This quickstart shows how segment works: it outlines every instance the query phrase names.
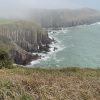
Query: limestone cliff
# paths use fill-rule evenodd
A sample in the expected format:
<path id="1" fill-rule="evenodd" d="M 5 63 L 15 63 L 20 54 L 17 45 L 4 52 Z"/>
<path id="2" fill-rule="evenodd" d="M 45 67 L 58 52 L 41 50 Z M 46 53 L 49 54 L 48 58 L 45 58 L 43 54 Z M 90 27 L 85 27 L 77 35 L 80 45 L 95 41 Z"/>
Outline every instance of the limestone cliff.
<path id="1" fill-rule="evenodd" d="M 37 55 L 33 55 L 32 52 L 36 52 L 41 51 L 40 49 L 41 45 L 43 48 L 51 42 L 50 38 L 48 37 L 48 33 L 44 30 L 42 29 L 38 26 L 33 23 L 29 22 L 21 21 L 13 21 L 13 22 L 5 24 L 0 24 L 0 47 L 4 48 L 8 52 L 10 56 L 13 60 L 15 63 L 20 64 L 26 64 L 33 59 L 34 60 L 38 59 L 40 57 Z M 45 51 L 46 49 L 42 49 L 43 52 L 43 50 Z"/>
<path id="2" fill-rule="evenodd" d="M 83 8 L 81 9 L 56 9 L 52 10 L 54 9 L 49 10 L 51 9 L 45 10 L 47 9 L 39 10 L 33 10 L 33 15 L 32 13 L 31 19 L 33 19 L 39 24 L 43 27 L 48 28 L 53 28 L 66 27 L 75 26 L 77 25 L 90 24 L 100 21 L 100 11 L 88 8 Z"/>

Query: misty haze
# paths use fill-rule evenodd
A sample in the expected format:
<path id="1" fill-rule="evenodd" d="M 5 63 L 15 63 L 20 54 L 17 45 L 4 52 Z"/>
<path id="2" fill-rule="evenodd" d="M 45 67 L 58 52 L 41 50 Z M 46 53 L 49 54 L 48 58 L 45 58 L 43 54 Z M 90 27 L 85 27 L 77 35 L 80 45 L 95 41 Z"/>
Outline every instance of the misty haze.
<path id="1" fill-rule="evenodd" d="M 98 0 L 0 0 L 0 100 L 100 100 L 100 1 Z"/>

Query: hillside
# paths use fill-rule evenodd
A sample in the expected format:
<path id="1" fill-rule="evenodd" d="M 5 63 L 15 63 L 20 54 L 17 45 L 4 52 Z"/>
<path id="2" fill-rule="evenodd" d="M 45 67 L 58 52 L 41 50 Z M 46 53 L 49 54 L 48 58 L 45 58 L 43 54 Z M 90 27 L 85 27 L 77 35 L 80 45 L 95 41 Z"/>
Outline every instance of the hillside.
<path id="1" fill-rule="evenodd" d="M 11 21 L 5 20 L 6 21 L 2 20 L 4 21 L 0 21 L 1 22 L 0 25 L 0 47 L 7 51 L 9 55 L 13 60 L 15 63 L 20 64 L 28 64 L 31 60 L 35 60 L 41 57 L 37 56 L 39 55 L 34 55 L 31 53 L 36 52 L 48 51 L 48 49 L 50 48 L 46 47 L 51 41 L 49 37 L 48 38 L 48 33 L 40 27 L 35 24 L 34 23 L 20 20 Z"/>
<path id="2" fill-rule="evenodd" d="M 48 28 L 54 28 L 65 27 L 69 27 L 78 25 L 89 24 L 94 23 L 100 21 L 100 11 L 88 8 L 83 8 L 81 9 L 53 9 L 55 10 L 51 9 L 52 10 L 48 9 L 47 10 L 45 9 L 41 10 L 37 9 L 39 10 L 32 10 L 34 11 L 30 13 L 32 13 L 31 19 L 33 19 L 39 24 L 43 27 Z"/>
<path id="3" fill-rule="evenodd" d="M 15 67 L 17 68 L 9 69 L 1 69 L 0 72 L 0 100 L 100 100 L 100 69 L 83 69 L 75 68 L 57 69 L 31 69 L 19 67 Z"/>

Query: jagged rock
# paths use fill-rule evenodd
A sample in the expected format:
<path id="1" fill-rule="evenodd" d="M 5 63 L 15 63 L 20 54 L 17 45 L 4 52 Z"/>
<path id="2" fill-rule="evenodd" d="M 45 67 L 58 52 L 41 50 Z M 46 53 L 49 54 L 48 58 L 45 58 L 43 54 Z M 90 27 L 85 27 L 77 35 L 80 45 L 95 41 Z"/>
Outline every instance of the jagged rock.
<path id="1" fill-rule="evenodd" d="M 39 47 L 38 52 L 49 52 L 49 48 L 50 48 L 48 44 L 44 45 L 40 44 Z"/>
<path id="2" fill-rule="evenodd" d="M 45 45 L 44 47 L 42 47 L 41 51 L 46 51 L 46 52 L 48 51 L 48 47 L 47 46 L 46 48 L 46 44 L 48 44 L 52 41 L 51 40 L 48 36 L 48 35 L 47 31 L 43 30 L 39 27 L 33 23 L 29 22 L 21 21 L 13 21 L 15 22 L 4 24 L 0 24 L 0 35 L 1 39 L 0 37 L 1 42 L 0 45 L 3 47 L 1 48 L 5 48 L 9 54 L 9 55 L 13 60 L 15 63 L 24 65 L 29 63 L 30 61 L 35 60 L 39 58 L 42 58 L 36 54 L 37 55 L 33 55 L 32 52 L 38 52 L 38 51 L 40 47 L 39 47 L 40 45 L 38 44 Z M 9 43 L 5 43 L 8 42 L 9 39 Z M 3 41 L 2 39 L 3 36 Z M 5 41 L 6 39 L 6 42 Z"/>
<path id="3" fill-rule="evenodd" d="M 57 50 L 59 48 L 55 47 L 54 47 L 53 51 Z"/>

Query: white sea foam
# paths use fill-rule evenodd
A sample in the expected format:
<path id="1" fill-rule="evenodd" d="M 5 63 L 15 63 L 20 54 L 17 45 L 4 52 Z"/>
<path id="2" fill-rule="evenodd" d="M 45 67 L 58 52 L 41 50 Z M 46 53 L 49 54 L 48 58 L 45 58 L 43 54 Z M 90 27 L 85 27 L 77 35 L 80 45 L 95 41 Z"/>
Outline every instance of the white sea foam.
<path id="1" fill-rule="evenodd" d="M 42 58 L 31 62 L 31 64 L 27 66 L 32 66 L 32 68 L 34 64 L 35 65 L 41 62 L 41 61 L 45 61 L 50 57 L 46 55 L 48 54 L 39 53 L 40 56 L 41 54 Z"/>
<path id="2" fill-rule="evenodd" d="M 100 25 L 100 22 L 95 22 L 97 23 L 88 24 L 78 25 L 69 27 L 67 28 L 79 27 L 87 26 L 92 25 Z"/>
<path id="3" fill-rule="evenodd" d="M 97 22 L 97 24 L 100 24 L 100 22 Z"/>
<path id="4" fill-rule="evenodd" d="M 55 31 L 56 33 L 51 32 L 49 33 L 49 37 L 52 39 L 53 38 L 57 41 L 57 43 L 53 43 L 50 45 L 51 48 L 50 48 L 50 52 L 48 52 L 48 54 L 44 54 L 44 53 L 39 53 L 39 55 L 41 55 L 43 57 L 40 59 L 31 62 L 31 64 L 29 65 L 30 68 L 31 66 L 34 67 L 34 65 L 39 64 L 41 61 L 47 61 L 51 57 L 51 55 L 53 55 L 54 53 L 56 54 L 57 52 L 62 51 L 63 49 L 65 49 L 64 45 L 61 44 L 61 41 L 58 39 L 55 34 L 58 34 L 61 33 L 62 31 L 61 32 L 60 31 L 57 32 L 57 31 Z M 54 50 L 55 47 L 57 48 L 57 50 Z M 33 54 L 37 54 L 37 53 L 33 53 Z M 65 32 L 67 32 L 67 30 Z M 57 60 L 59 62 L 60 60 L 59 61 Z M 63 31 L 64 31 L 64 30 Z"/>
<path id="5" fill-rule="evenodd" d="M 95 22 L 97 23 L 90 24 L 93 25 L 100 25 L 100 22 Z"/>

